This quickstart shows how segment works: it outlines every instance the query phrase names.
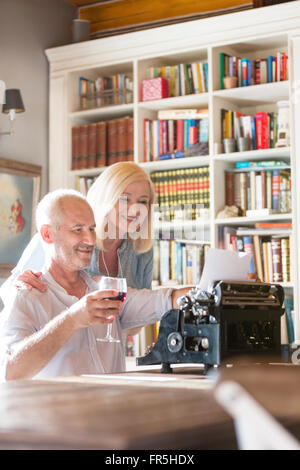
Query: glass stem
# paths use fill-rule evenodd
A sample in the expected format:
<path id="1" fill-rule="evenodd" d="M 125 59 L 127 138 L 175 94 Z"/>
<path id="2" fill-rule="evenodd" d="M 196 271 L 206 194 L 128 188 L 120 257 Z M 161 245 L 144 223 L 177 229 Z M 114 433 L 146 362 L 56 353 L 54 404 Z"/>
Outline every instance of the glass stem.
<path id="1" fill-rule="evenodd" d="M 107 337 L 111 337 L 112 327 L 112 323 L 111 323 L 110 324 L 109 323 L 107 327 L 107 331 L 106 335 Z"/>

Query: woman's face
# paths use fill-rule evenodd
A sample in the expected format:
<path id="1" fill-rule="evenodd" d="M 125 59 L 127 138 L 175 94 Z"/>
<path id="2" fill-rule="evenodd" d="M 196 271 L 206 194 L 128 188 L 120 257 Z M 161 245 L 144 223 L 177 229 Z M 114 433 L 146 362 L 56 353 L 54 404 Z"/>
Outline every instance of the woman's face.
<path id="1" fill-rule="evenodd" d="M 145 180 L 136 180 L 127 186 L 121 195 L 114 209 L 108 216 L 108 221 L 115 225 L 117 231 L 116 235 L 120 238 L 124 236 L 124 234 L 129 234 L 138 237 L 140 229 L 148 215 L 150 208 L 150 198 L 151 196 L 149 183 Z"/>

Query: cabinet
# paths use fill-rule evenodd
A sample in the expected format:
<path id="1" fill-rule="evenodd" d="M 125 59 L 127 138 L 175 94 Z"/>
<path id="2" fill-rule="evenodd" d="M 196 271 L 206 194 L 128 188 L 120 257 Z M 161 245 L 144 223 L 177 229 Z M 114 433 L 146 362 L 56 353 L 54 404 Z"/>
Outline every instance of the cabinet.
<path id="1" fill-rule="evenodd" d="M 300 144 L 296 132 L 299 110 L 295 88 L 300 71 L 294 62 L 299 45 L 300 25 L 300 1 L 296 2 L 183 23 L 50 49 L 46 51 L 50 66 L 49 190 L 61 187 L 75 187 L 77 177 L 98 175 L 102 168 L 72 170 L 72 127 L 99 121 L 132 116 L 134 124 L 134 161 L 139 163 L 147 172 L 193 168 L 208 166 L 210 177 L 210 210 L 207 216 L 196 221 L 176 222 L 175 225 L 185 232 L 201 233 L 200 242 L 219 247 L 220 226 L 253 228 L 257 222 L 279 221 L 292 223 L 292 229 L 285 233 L 293 239 L 291 251 L 291 279 L 283 284 L 288 294 L 293 296 L 296 325 L 296 342 L 300 340 L 300 331 L 298 331 L 299 279 L 298 267 L 299 263 L 299 198 L 297 184 L 300 175 L 299 164 L 296 157 Z M 234 169 L 237 162 L 255 162 L 281 160 L 291 171 L 292 209 L 286 213 L 275 213 L 265 216 L 217 218 L 218 214 L 225 204 L 225 172 Z M 208 154 L 171 160 L 144 162 L 144 119 L 155 120 L 160 109 L 209 108 L 209 131 Z M 289 146 L 229 153 L 215 153 L 222 140 L 222 109 L 253 115 L 260 110 L 268 113 L 277 112 L 277 102 L 282 100 L 290 102 L 291 137 Z M 208 64 L 208 92 L 145 102 L 141 102 L 141 85 L 149 67 L 157 67 L 204 61 Z M 284 51 L 288 57 L 288 79 L 269 83 L 220 90 L 220 53 L 247 58 L 253 60 L 277 54 Z M 83 76 L 92 80 L 100 76 L 118 74 L 128 75 L 132 80 L 132 103 L 120 104 L 79 111 L 78 88 L 79 77 Z M 160 230 L 174 229 L 174 222 L 160 222 Z"/>

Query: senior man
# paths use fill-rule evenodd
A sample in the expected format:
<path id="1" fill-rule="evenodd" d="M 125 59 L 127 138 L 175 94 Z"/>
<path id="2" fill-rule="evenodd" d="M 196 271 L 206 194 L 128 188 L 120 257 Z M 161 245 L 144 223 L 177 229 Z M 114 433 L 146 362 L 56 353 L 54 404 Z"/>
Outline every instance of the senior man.
<path id="1" fill-rule="evenodd" d="M 42 239 L 46 255 L 46 260 L 41 279 L 48 287 L 44 293 L 36 289 L 13 290 L 12 298 L 1 313 L 0 342 L 0 376 L 2 380 L 33 378 L 47 378 L 59 376 L 118 372 L 126 370 L 123 343 L 105 343 L 96 341 L 105 335 L 107 324 L 113 322 L 113 334 L 121 339 L 121 331 L 157 321 L 169 309 L 176 306 L 176 301 L 187 289 L 163 289 L 155 291 L 129 289 L 125 303 L 107 298 L 116 295 L 115 291 L 99 291 L 96 283 L 84 270 L 90 263 L 96 239 L 94 214 L 86 200 L 80 193 L 70 190 L 58 190 L 47 194 L 38 205 L 36 213 L 37 229 Z"/>

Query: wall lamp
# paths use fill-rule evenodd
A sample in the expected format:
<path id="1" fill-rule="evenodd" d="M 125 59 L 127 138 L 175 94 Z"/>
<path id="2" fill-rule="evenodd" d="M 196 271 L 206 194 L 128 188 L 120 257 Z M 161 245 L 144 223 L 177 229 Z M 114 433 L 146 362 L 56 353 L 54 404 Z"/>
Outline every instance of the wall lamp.
<path id="1" fill-rule="evenodd" d="M 0 132 L 0 135 L 14 135 L 13 123 L 16 113 L 21 113 L 25 111 L 23 102 L 20 91 L 19 89 L 5 89 L 5 98 L 4 103 L 2 107 L 2 113 L 8 114 L 10 122 L 10 130 L 6 132 Z"/>

